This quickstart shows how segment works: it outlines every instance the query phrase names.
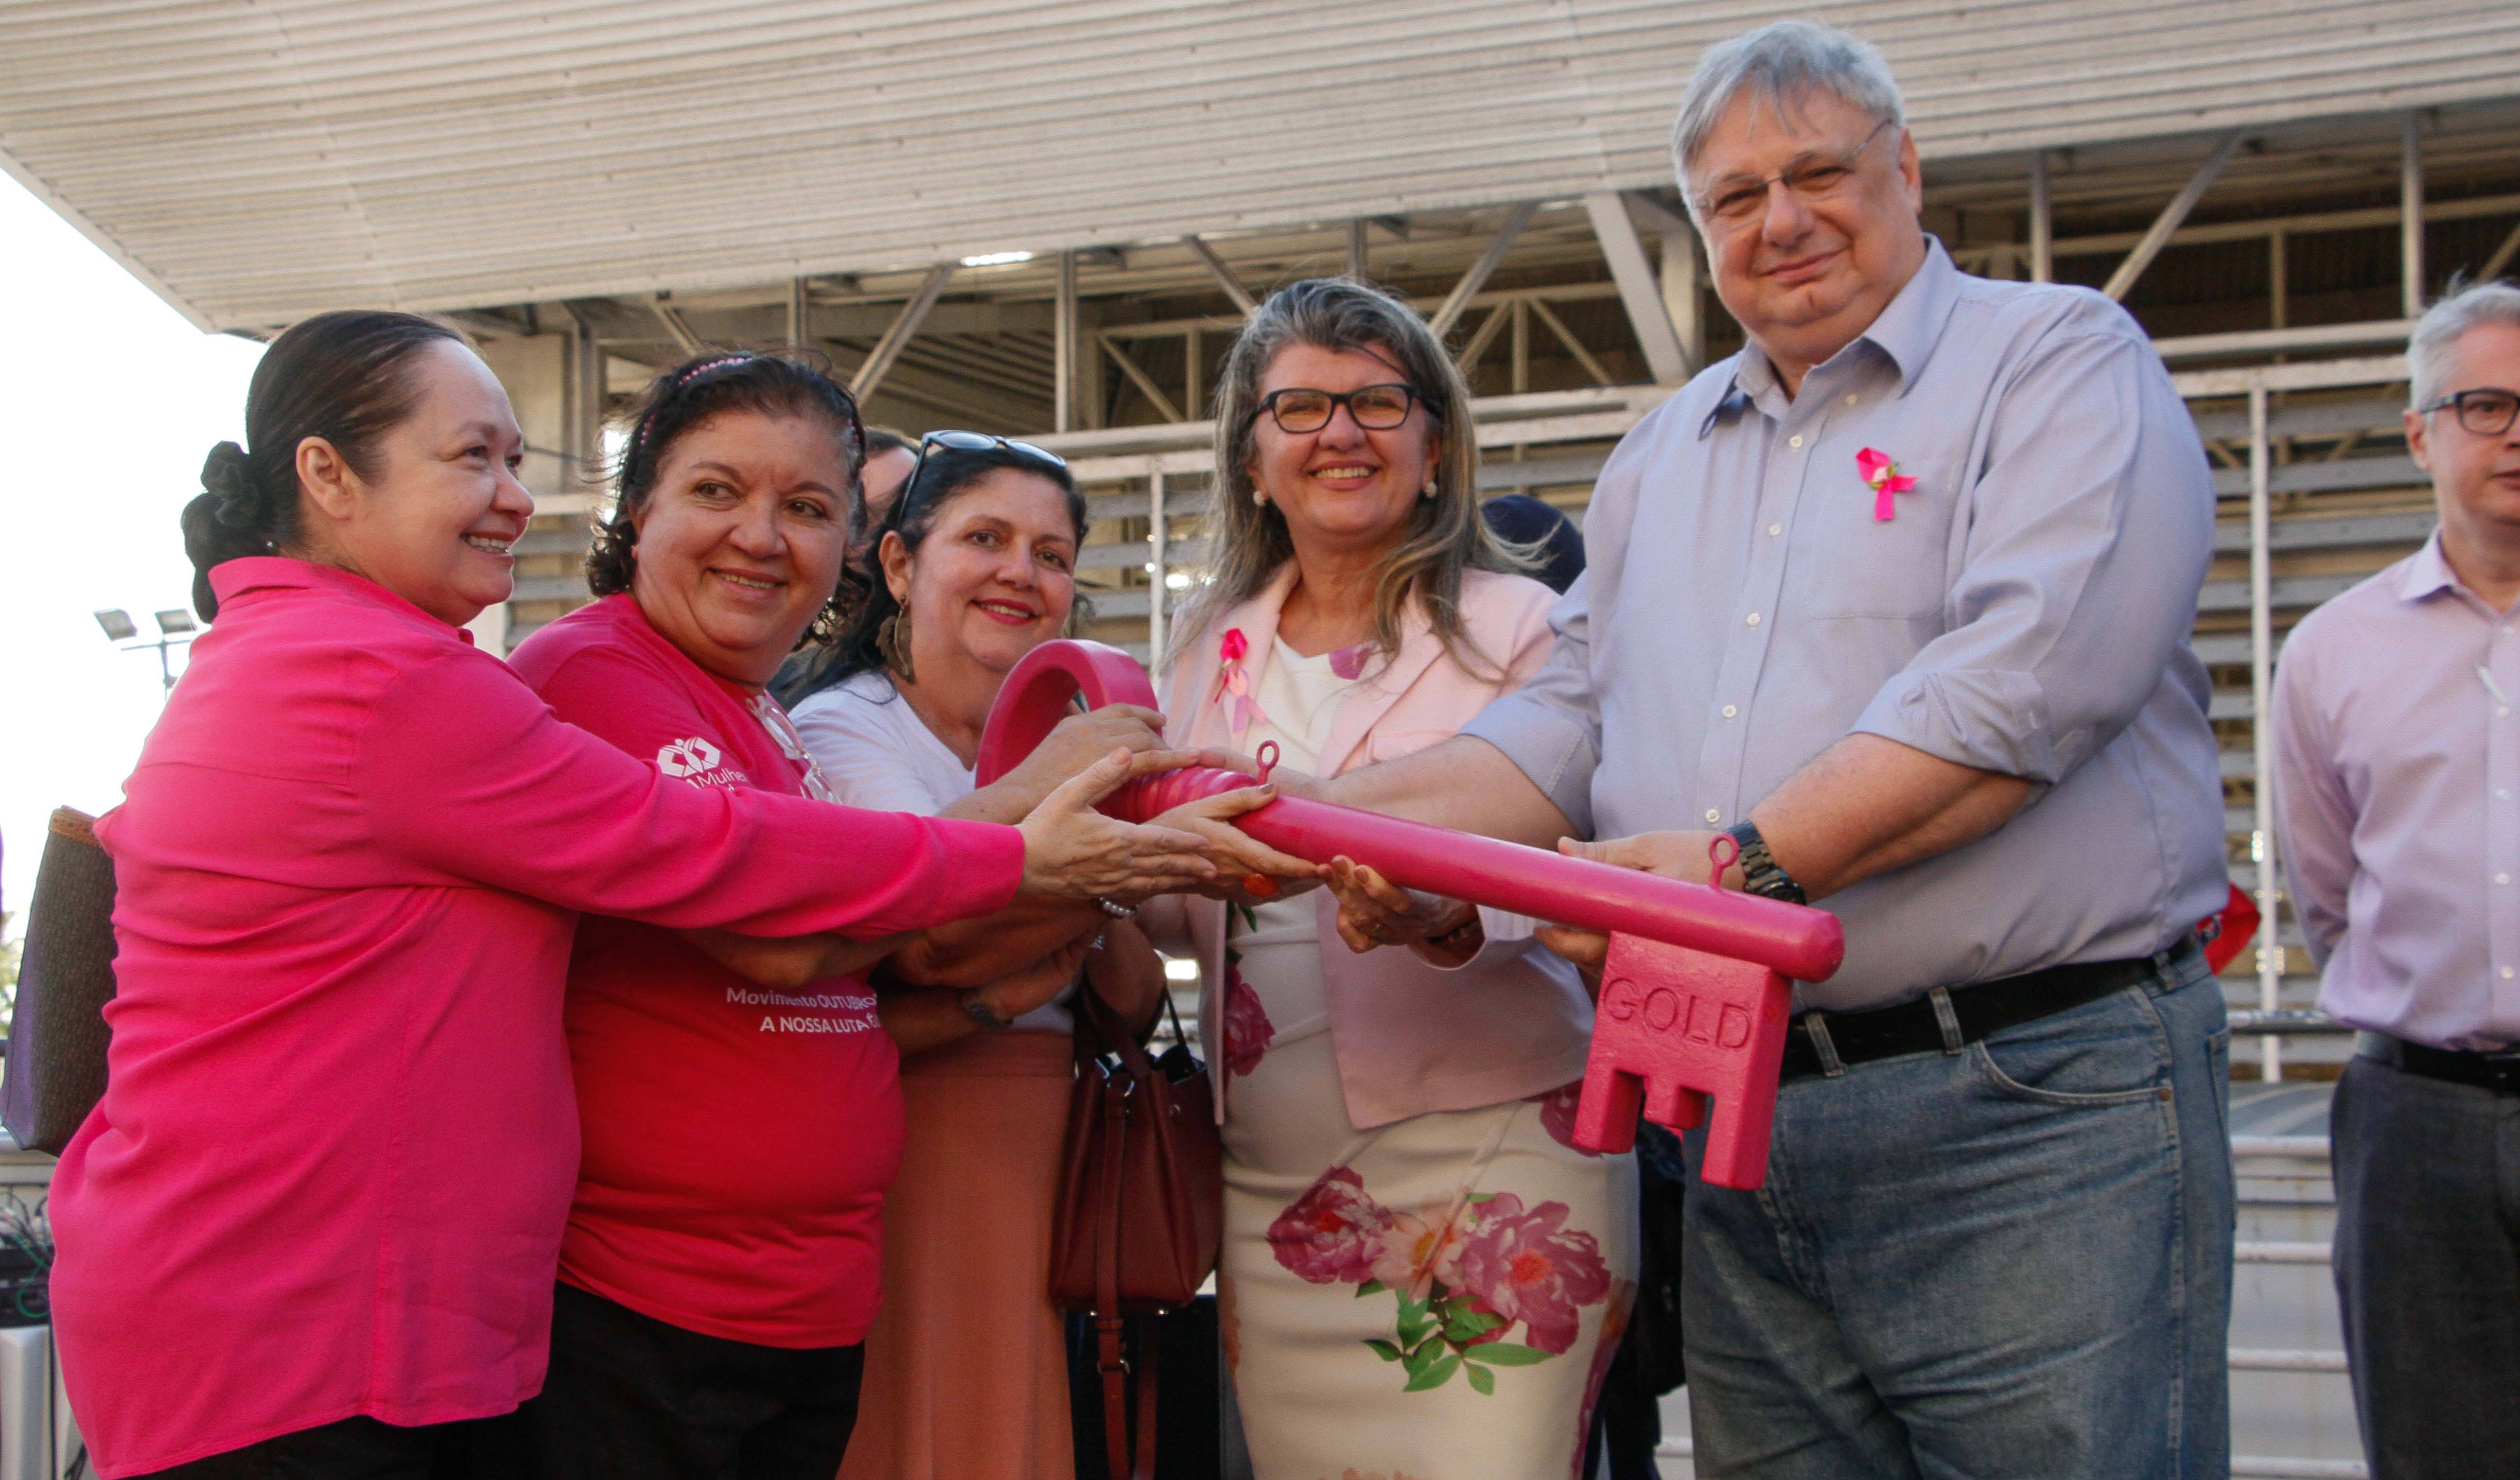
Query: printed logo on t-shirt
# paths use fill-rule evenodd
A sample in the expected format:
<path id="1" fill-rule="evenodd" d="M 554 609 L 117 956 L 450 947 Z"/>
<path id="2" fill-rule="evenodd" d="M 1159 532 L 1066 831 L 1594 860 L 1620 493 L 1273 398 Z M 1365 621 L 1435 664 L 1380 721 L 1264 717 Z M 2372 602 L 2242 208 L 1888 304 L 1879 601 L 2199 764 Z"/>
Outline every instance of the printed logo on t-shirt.
<path id="1" fill-rule="evenodd" d="M 715 768 L 721 759 L 721 751 L 707 740 L 695 737 L 675 740 L 660 748 L 656 758 L 659 768 L 667 775 L 686 779 L 700 775 Z"/>
<path id="2" fill-rule="evenodd" d="M 723 765 L 724 755 L 715 743 L 702 738 L 693 737 L 675 740 L 660 748 L 655 761 L 665 775 L 681 778 L 698 786 L 735 786 L 748 782 L 748 775 L 739 768 Z"/>
<path id="3" fill-rule="evenodd" d="M 762 1016 L 758 1032 L 770 1033 L 854 1034 L 880 1028 L 877 1012 L 878 998 L 871 992 L 830 992 L 790 993 L 754 989 L 730 987 L 725 990 L 728 1004 L 750 1008 L 804 1009 L 806 1012 L 782 1011 Z"/>

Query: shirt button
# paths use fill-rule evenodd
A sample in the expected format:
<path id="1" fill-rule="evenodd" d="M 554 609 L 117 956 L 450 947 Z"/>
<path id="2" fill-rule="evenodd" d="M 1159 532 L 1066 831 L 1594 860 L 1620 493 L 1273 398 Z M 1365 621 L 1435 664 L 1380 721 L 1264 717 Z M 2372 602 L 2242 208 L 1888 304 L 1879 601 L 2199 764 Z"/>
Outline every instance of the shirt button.
<path id="1" fill-rule="evenodd" d="M 2507 965 L 2500 968 L 2499 973 L 2502 979 L 2508 980 L 2513 978 L 2515 973 L 2513 967 Z"/>
<path id="2" fill-rule="evenodd" d="M 1789 447 L 1800 449 L 1804 442 L 1804 437 L 1800 434 L 1795 434 L 1789 437 Z"/>
<path id="3" fill-rule="evenodd" d="M 1736 706 L 1728 704 L 1721 711 L 1722 717 L 1728 720 L 1734 718 L 1737 712 Z"/>
<path id="4" fill-rule="evenodd" d="M 1782 529 L 1781 523 L 1771 523 L 1767 531 L 1771 538 L 1780 536 Z"/>
<path id="5" fill-rule="evenodd" d="M 1704 815 L 1706 821 L 1710 824 L 1720 823 L 1720 809 L 1709 808 Z M 2506 968 L 2505 975 L 2510 974 Z"/>
<path id="6" fill-rule="evenodd" d="M 1859 396 L 1854 393 L 1849 393 L 1845 398 L 1845 404 L 1850 405 L 1854 405 L 1858 403 Z"/>
<path id="7" fill-rule="evenodd" d="M 1746 625 L 1753 627 L 1757 626 L 1761 619 L 1759 613 L 1754 612 L 1747 615 L 1746 620 Z"/>
<path id="8" fill-rule="evenodd" d="M 2498 873 L 2495 876 L 2495 882 L 2498 885 L 2506 885 L 2511 881 L 2507 873 Z"/>

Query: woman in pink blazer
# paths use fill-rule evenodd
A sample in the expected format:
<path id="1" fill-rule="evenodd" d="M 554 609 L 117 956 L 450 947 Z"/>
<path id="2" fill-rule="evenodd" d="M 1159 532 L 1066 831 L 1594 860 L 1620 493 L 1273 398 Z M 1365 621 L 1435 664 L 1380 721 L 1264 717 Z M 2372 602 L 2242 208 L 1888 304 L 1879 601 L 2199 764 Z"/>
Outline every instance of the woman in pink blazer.
<path id="1" fill-rule="evenodd" d="M 1436 919 L 1417 951 L 1353 954 L 1340 938 L 1339 898 L 1325 890 L 1267 899 L 1156 901 L 1148 919 L 1202 966 L 1201 1031 L 1217 1073 L 1228 1162 L 1220 1318 L 1249 1447 L 1259 1480 L 1312 1480 L 1327 1473 L 1549 1475 L 1580 1464 L 1593 1396 L 1624 1326 L 1635 1266 L 1633 1167 L 1571 1146 L 1571 1101 L 1585 1062 L 1593 1010 L 1575 972 L 1504 917 Z M 1435 744 L 1541 666 L 1553 598 L 1480 519 L 1467 389 L 1440 344 L 1406 304 L 1353 280 L 1321 280 L 1282 289 L 1248 320 L 1227 362 L 1218 399 L 1219 462 L 1210 524 L 1213 579 L 1183 612 L 1164 671 L 1171 743 L 1279 752 L 1280 763 L 1325 777 Z M 1341 888 L 1388 887 L 1338 870 Z"/>

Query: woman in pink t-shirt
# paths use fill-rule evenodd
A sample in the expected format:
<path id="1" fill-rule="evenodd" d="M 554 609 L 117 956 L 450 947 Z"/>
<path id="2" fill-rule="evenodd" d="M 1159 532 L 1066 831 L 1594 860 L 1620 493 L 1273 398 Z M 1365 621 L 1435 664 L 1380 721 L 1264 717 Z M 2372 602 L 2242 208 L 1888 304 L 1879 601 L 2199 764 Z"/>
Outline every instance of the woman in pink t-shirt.
<path id="1" fill-rule="evenodd" d="M 896 1054 L 864 970 L 901 942 L 830 937 L 773 943 L 590 917 L 571 962 L 565 1015 L 586 1149 L 562 1252 L 548 1384 L 520 1417 L 545 1479 L 832 1480 L 854 1426 L 865 1338 L 879 1297 L 884 1198 L 902 1159 L 904 1125 Z M 630 423 L 610 517 L 587 562 L 598 600 L 533 634 L 512 662 L 559 714 L 699 786 L 773 790 L 832 800 L 833 792 L 767 686 L 801 638 L 857 599 L 843 584 L 859 431 L 848 394 L 816 367 L 771 354 L 709 354 L 668 371 L 652 384 Z M 1151 713 L 1077 717 L 1008 782 L 999 800 L 1020 817 L 1061 779 L 1118 744 L 1157 752 Z M 1056 916 L 1065 970 L 1075 971 L 1094 906 L 1027 901 L 982 925 L 992 939 L 1041 933 L 1039 915 Z M 1257 788 L 1170 819 L 1199 829 L 1266 797 Z"/>
<path id="2" fill-rule="evenodd" d="M 533 508 L 515 474 L 524 447 L 506 396 L 481 360 L 446 329 L 405 314 L 344 313 L 310 319 L 275 339 L 256 371 L 245 412 L 250 450 L 221 443 L 183 520 L 205 634 L 100 837 L 116 865 L 117 993 L 107 1095 L 60 1159 L 52 1195 L 55 1321 L 69 1396 L 100 1474 L 470 1476 L 491 1471 L 477 1419 L 507 1413 L 543 1383 L 554 1273 L 579 1151 L 560 1001 L 578 911 L 785 937 L 828 931 L 871 939 L 1001 908 L 1019 890 L 1085 898 L 1211 877 L 1194 838 L 1116 825 L 1089 812 L 1098 790 L 1153 762 L 1111 754 L 1013 829 L 849 810 L 762 788 L 685 785 L 698 750 L 638 758 L 562 722 L 502 662 L 473 649 L 461 625 L 512 593 L 512 547 Z M 727 1129 L 730 1141 L 778 1135 L 760 1125 Z"/>

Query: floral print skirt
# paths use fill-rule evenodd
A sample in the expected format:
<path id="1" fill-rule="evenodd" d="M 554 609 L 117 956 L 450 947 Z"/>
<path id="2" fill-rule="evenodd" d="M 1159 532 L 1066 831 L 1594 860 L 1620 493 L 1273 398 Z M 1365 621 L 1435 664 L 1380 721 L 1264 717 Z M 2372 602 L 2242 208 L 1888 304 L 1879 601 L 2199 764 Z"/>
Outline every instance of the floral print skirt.
<path id="1" fill-rule="evenodd" d="M 1633 1303 L 1637 1214 L 1633 1158 L 1581 1153 L 1569 1144 L 1574 1087 L 1538 1099 L 1419 1116 L 1361 1133 L 1349 1123 L 1326 1016 L 1289 1003 L 1270 966 L 1298 953 L 1259 952 L 1230 978 L 1227 1008 L 1237 1041 L 1227 1054 L 1226 1214 L 1219 1315 L 1256 1480 L 1463 1480 L 1579 1474 L 1594 1401 Z M 1269 1033 L 1270 1005 L 1303 1021 L 1294 1037 Z"/>

